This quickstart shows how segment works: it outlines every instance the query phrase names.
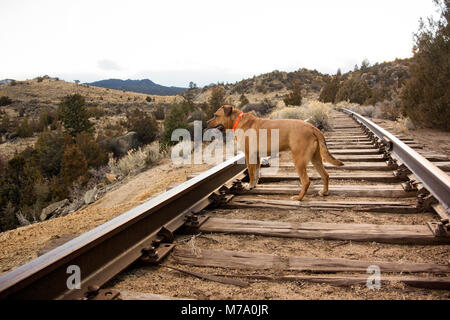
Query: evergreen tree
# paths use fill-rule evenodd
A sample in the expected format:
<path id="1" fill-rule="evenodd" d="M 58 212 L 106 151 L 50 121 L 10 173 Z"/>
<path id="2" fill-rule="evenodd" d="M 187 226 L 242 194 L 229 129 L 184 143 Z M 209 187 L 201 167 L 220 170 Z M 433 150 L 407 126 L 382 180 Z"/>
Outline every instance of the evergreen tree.
<path id="1" fill-rule="evenodd" d="M 326 102 L 324 103 L 329 102 L 334 103 L 336 99 L 336 95 L 339 89 L 340 80 L 340 76 L 336 75 L 327 81 L 327 82 L 322 89 L 319 96 L 319 101 Z"/>
<path id="2" fill-rule="evenodd" d="M 97 168 L 106 165 L 108 162 L 108 156 L 105 150 L 101 148 L 97 142 L 93 139 L 92 135 L 85 132 L 81 132 L 83 133 L 78 134 L 76 138 L 76 144 L 85 157 L 88 167 L 92 167 Z"/>
<path id="3" fill-rule="evenodd" d="M 91 132 L 93 124 L 89 120 L 89 116 L 87 110 L 85 106 L 85 99 L 79 94 L 73 94 L 65 97 L 59 106 L 59 113 L 62 120 L 67 131 L 74 137 L 78 134 L 84 131 Z"/>
<path id="4" fill-rule="evenodd" d="M 62 161 L 62 165 L 61 174 L 67 188 L 69 188 L 75 180 L 87 173 L 87 162 L 83 153 L 76 144 L 73 143 L 66 145 Z"/>
<path id="5" fill-rule="evenodd" d="M 206 110 L 206 112 L 208 119 L 212 117 L 215 112 L 223 105 L 226 104 L 225 99 L 225 91 L 222 85 L 217 85 L 213 87 L 212 91 L 211 96 L 208 101 L 208 110 Z"/>
<path id="6" fill-rule="evenodd" d="M 415 36 L 415 44 L 413 50 L 413 62 L 409 69 L 410 77 L 405 84 L 401 92 L 401 102 L 403 113 L 409 117 L 415 122 L 425 126 L 450 130 L 450 42 L 450 27 L 448 23 L 450 18 L 450 14 L 445 1 L 435 1 L 436 5 L 440 7 L 441 11 L 440 19 L 437 22 L 430 18 L 427 24 L 421 19 L 419 29 Z"/>
<path id="7" fill-rule="evenodd" d="M 242 108 L 244 106 L 249 103 L 249 101 L 246 96 L 242 93 L 239 100 L 240 102 L 239 106 L 238 107 L 238 108 Z"/>
<path id="8" fill-rule="evenodd" d="M 158 125 L 154 116 L 153 115 L 149 115 L 145 112 L 138 109 L 136 109 L 127 116 L 127 126 L 129 130 L 134 131 L 138 134 L 138 138 L 142 143 L 146 144 L 150 143 L 155 140 L 159 133 Z"/>
<path id="9" fill-rule="evenodd" d="M 164 131 L 162 135 L 161 143 L 163 146 L 172 145 L 176 143 L 176 142 L 171 141 L 171 136 L 173 131 L 178 128 L 183 129 L 189 129 L 189 124 L 187 120 L 189 112 L 192 107 L 188 101 L 183 101 L 185 102 L 175 103 L 170 106 L 168 113 L 164 120 Z"/>
<path id="10" fill-rule="evenodd" d="M 286 106 L 292 105 L 295 106 L 300 106 L 301 104 L 302 98 L 302 94 L 301 92 L 302 88 L 299 80 L 296 80 L 291 91 L 283 100 L 285 102 Z"/>

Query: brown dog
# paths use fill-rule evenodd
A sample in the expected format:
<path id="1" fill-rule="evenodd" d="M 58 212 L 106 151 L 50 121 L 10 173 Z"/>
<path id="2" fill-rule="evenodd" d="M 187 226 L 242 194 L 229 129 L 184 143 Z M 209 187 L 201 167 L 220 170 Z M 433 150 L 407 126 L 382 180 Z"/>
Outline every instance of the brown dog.
<path id="1" fill-rule="evenodd" d="M 222 131 L 226 129 L 241 129 L 236 136 L 240 149 L 244 151 L 250 179 L 249 188 L 255 187 L 259 179 L 260 163 L 259 151 L 260 141 L 259 133 L 261 129 L 267 129 L 267 139 L 261 140 L 266 144 L 267 155 L 270 156 L 271 148 L 271 129 L 278 129 L 279 139 L 279 152 L 290 149 L 292 153 L 293 161 L 300 179 L 302 188 L 298 196 L 291 197 L 292 199 L 301 201 L 306 193 L 310 184 L 310 180 L 306 170 L 307 166 L 311 161 L 323 180 L 323 190 L 318 193 L 323 196 L 328 195 L 329 176 L 323 165 L 322 159 L 336 166 L 341 166 L 344 164 L 339 160 L 335 159 L 328 151 L 324 137 L 320 130 L 305 121 L 293 119 L 281 119 L 273 120 L 258 118 L 251 114 L 245 114 L 241 111 L 229 105 L 224 105 L 216 111 L 213 118 L 208 121 L 208 128 L 217 128 Z M 250 154 L 249 137 L 244 133 L 250 129 L 255 129 L 257 137 L 257 142 L 253 141 L 251 143 L 257 146 L 255 149 L 256 154 Z M 250 161 L 253 155 L 256 161 Z"/>

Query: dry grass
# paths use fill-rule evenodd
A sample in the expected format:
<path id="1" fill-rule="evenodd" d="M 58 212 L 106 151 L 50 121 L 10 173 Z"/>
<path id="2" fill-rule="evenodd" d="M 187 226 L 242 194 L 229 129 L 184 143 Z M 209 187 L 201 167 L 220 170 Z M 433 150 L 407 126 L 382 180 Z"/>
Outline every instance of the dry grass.
<path id="1" fill-rule="evenodd" d="M 38 138 L 36 135 L 35 137 L 23 138 L 17 139 L 0 144 L 0 153 L 5 159 L 9 159 L 13 157 L 15 153 L 20 153 L 26 149 L 27 147 L 31 147 L 33 148 Z"/>
<path id="2" fill-rule="evenodd" d="M 154 99 L 156 103 L 170 103 L 177 99 L 181 99 L 181 96 L 163 96 L 151 95 L 126 91 L 110 89 L 73 83 L 60 80 L 45 79 L 39 83 L 35 78 L 34 80 L 18 81 L 16 85 L 12 86 L 8 84 L 0 85 L 0 96 L 7 96 L 15 101 L 19 100 L 23 102 L 27 102 L 34 101 L 48 105 L 56 105 L 66 96 L 70 94 L 78 93 L 85 97 L 87 103 L 94 103 L 100 106 L 108 106 L 109 104 L 146 103 L 145 98 L 150 95 Z"/>
<path id="3" fill-rule="evenodd" d="M 409 130 L 413 130 L 416 128 L 414 124 L 410 118 L 408 117 L 402 117 L 398 119 L 397 118 L 396 125 L 397 129 L 405 133 L 409 131 Z"/>
<path id="4" fill-rule="evenodd" d="M 283 108 L 278 108 L 272 112 L 269 116 L 270 119 L 302 119 L 302 120 L 306 119 L 306 115 L 305 110 L 299 107 L 281 107 Z"/>
<path id="5" fill-rule="evenodd" d="M 330 115 L 332 108 L 330 103 L 323 103 L 315 100 L 309 102 L 302 106 L 305 110 L 306 116 L 309 122 L 315 126 L 321 128 L 326 129 L 326 130 L 331 128 L 331 122 Z"/>
<path id="6" fill-rule="evenodd" d="M 275 109 L 269 116 L 270 119 L 299 119 L 307 121 L 317 127 L 328 129 L 331 127 L 330 118 L 330 114 L 332 107 L 330 103 L 323 103 L 316 100 L 312 100 L 307 102 L 299 107 L 283 107 Z"/>
<path id="7" fill-rule="evenodd" d="M 108 163 L 112 173 L 118 176 L 123 177 L 136 174 L 142 171 L 150 166 L 156 164 L 166 156 L 160 152 L 158 143 L 152 143 L 136 150 L 129 150 L 126 155 L 119 159 L 110 158 L 109 163 Z"/>

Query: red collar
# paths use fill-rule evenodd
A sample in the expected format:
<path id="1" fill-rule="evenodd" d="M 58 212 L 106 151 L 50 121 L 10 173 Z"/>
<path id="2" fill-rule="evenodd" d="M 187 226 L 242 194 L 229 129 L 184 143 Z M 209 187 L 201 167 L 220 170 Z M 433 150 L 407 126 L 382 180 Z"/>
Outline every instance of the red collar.
<path id="1" fill-rule="evenodd" d="M 243 117 L 244 113 L 241 111 L 238 116 L 238 117 L 235 121 L 233 125 L 232 129 L 234 132 L 237 127 L 239 123 L 241 118 Z"/>

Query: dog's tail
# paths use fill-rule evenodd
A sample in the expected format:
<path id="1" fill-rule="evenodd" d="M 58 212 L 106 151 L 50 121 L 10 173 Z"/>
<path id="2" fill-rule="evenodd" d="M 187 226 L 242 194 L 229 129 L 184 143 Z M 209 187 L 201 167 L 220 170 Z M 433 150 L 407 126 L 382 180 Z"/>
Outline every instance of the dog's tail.
<path id="1" fill-rule="evenodd" d="M 343 166 L 344 164 L 343 162 L 333 157 L 328 150 L 324 136 L 321 131 L 316 128 L 314 128 L 314 134 L 318 140 L 319 145 L 320 153 L 323 159 L 329 163 L 336 166 Z"/>

